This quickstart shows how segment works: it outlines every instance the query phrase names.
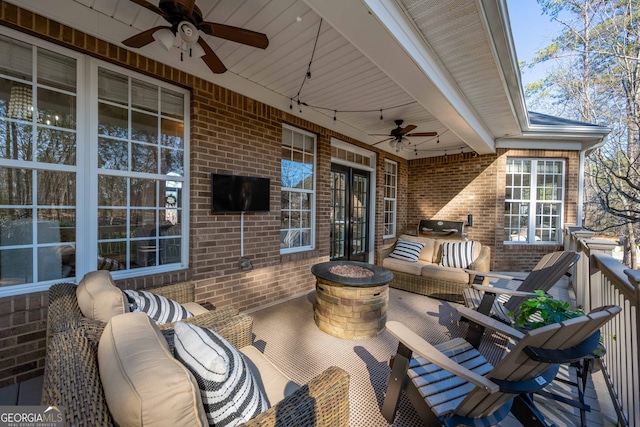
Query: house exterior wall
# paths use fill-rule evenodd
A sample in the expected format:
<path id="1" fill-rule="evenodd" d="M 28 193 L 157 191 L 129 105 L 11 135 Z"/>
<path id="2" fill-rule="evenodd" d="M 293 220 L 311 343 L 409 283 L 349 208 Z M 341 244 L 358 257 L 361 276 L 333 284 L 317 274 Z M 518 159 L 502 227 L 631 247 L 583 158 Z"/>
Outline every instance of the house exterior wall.
<path id="1" fill-rule="evenodd" d="M 473 213 L 473 227 L 467 227 L 469 239 L 477 240 L 491 247 L 492 253 L 492 271 L 529 271 L 545 253 L 564 249 L 562 245 L 544 244 L 505 244 L 503 240 L 506 167 L 506 160 L 513 157 L 530 158 L 556 158 L 565 159 L 565 185 L 564 224 L 576 224 L 579 168 L 579 153 L 574 151 L 530 150 L 499 149 L 496 155 L 486 155 L 474 157 L 471 153 L 457 154 L 409 161 L 408 176 L 407 230 L 416 231 L 419 221 L 426 218 L 466 221 L 468 213 Z"/>

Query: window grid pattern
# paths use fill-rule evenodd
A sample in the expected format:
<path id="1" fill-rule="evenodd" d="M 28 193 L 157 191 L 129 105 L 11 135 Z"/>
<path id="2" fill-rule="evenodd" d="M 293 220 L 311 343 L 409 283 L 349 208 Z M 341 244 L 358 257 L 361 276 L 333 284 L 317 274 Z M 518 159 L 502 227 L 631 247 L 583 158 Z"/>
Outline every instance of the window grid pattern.
<path id="1" fill-rule="evenodd" d="M 50 281 L 72 276 L 75 268 L 76 212 L 76 147 L 77 100 L 76 87 L 77 65 L 75 59 L 0 35 L 0 54 L 4 59 L 0 64 L 0 155 L 0 287 Z"/>
<path id="2" fill-rule="evenodd" d="M 561 235 L 563 199 L 564 195 L 564 161 L 555 159 L 507 159 L 507 166 L 505 200 L 504 233 L 504 240 L 510 242 L 533 243 L 556 243 L 560 241 Z"/>
<path id="3" fill-rule="evenodd" d="M 396 237 L 396 218 L 397 196 L 397 170 L 398 166 L 396 162 L 385 160 L 384 191 L 384 238 Z"/>
<path id="4" fill-rule="evenodd" d="M 287 127 L 283 127 L 281 170 L 281 252 L 286 253 L 313 249 L 315 243 L 314 239 L 315 179 L 315 154 L 316 140 L 315 136 Z"/>
<path id="5" fill-rule="evenodd" d="M 98 72 L 98 228 L 98 266 L 106 262 L 113 270 L 125 270 L 177 263 L 182 261 L 182 222 L 184 170 L 184 125 L 185 121 L 184 95 L 125 75 L 101 68 Z"/>

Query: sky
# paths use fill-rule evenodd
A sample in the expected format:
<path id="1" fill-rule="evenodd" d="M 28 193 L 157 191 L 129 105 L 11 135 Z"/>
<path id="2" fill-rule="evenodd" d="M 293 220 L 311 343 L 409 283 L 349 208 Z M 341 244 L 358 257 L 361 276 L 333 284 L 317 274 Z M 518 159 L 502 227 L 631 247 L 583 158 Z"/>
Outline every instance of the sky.
<path id="1" fill-rule="evenodd" d="M 507 5 L 516 52 L 519 61 L 525 61 L 529 62 L 534 56 L 536 51 L 548 45 L 551 41 L 561 30 L 561 26 L 556 22 L 552 22 L 548 15 L 542 15 L 542 9 L 536 0 L 507 0 Z M 523 85 L 539 80 L 545 74 L 544 66 L 538 66 L 533 69 L 526 69 L 521 72 Z"/>

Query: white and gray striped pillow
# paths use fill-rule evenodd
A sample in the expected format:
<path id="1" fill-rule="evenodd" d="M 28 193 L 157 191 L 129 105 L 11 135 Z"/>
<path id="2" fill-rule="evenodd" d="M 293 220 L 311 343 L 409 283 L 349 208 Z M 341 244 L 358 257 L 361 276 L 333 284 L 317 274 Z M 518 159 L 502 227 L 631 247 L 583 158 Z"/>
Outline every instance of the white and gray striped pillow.
<path id="1" fill-rule="evenodd" d="M 202 401 L 210 425 L 218 427 L 235 426 L 251 419 L 268 409 L 268 404 L 263 393 L 241 353 L 224 339 L 211 329 L 202 328 L 192 324 L 178 322 L 175 326 L 175 357 L 187 367 L 195 377 L 200 389 Z"/>
<path id="2" fill-rule="evenodd" d="M 135 312 L 144 312 L 158 324 L 171 323 L 194 316 L 190 312 L 177 302 L 168 298 L 145 291 L 127 290 L 123 290 L 130 304 L 130 311 Z"/>
<path id="3" fill-rule="evenodd" d="M 475 241 L 466 241 L 464 242 L 442 242 L 442 257 L 440 265 L 447 267 L 468 268 L 473 261 L 473 259 Z"/>
<path id="4" fill-rule="evenodd" d="M 424 247 L 424 244 L 419 242 L 415 242 L 398 239 L 395 247 L 393 251 L 389 256 L 389 257 L 412 262 L 417 262 L 419 258 L 421 251 Z"/>

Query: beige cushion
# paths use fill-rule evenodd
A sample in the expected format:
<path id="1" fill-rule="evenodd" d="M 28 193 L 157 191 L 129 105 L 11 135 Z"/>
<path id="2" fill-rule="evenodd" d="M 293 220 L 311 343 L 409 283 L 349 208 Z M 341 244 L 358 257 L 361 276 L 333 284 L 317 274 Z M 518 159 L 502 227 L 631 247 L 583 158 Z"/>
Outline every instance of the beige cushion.
<path id="1" fill-rule="evenodd" d="M 432 279 L 461 283 L 469 283 L 469 276 L 464 270 L 460 268 L 445 267 L 438 265 L 434 264 L 430 264 L 424 266 L 422 270 L 422 276 L 431 278 Z"/>
<path id="2" fill-rule="evenodd" d="M 181 305 L 188 311 L 195 316 L 201 314 L 207 313 L 210 311 L 205 308 L 200 305 L 200 304 L 193 302 L 187 302 L 182 304 Z"/>
<path id="3" fill-rule="evenodd" d="M 106 323 L 115 315 L 122 314 L 129 311 L 128 305 L 125 300 L 123 293 L 114 283 L 109 272 L 104 270 L 100 270 L 85 274 L 85 275 L 76 288 L 76 295 L 79 307 L 84 316 L 92 319 L 101 321 Z"/>
<path id="4" fill-rule="evenodd" d="M 113 317 L 104 330 L 98 346 L 98 361 L 100 374 L 107 403 L 114 419 L 121 427 L 134 426 L 163 426 L 168 425 L 208 426 L 196 380 L 187 369 L 173 357 L 166 341 L 153 321 L 144 313 L 126 313 Z"/>
<path id="5" fill-rule="evenodd" d="M 252 372 L 254 377 L 264 392 L 270 407 L 280 402 L 283 398 L 288 396 L 301 387 L 288 378 L 276 367 L 254 346 L 248 346 L 240 349 L 240 351 L 244 356 Z"/>
<path id="6" fill-rule="evenodd" d="M 425 245 L 420 254 L 419 259 L 420 260 L 428 262 L 433 262 L 433 254 L 436 248 L 436 239 L 431 238 L 414 236 L 408 235 L 400 235 L 399 239 L 422 243 Z"/>
<path id="7" fill-rule="evenodd" d="M 424 266 L 430 264 L 424 261 L 419 260 L 415 262 L 406 261 L 388 257 L 385 257 L 382 262 L 382 266 L 390 270 L 395 271 L 413 274 L 417 276 L 421 275 L 422 269 Z"/>

